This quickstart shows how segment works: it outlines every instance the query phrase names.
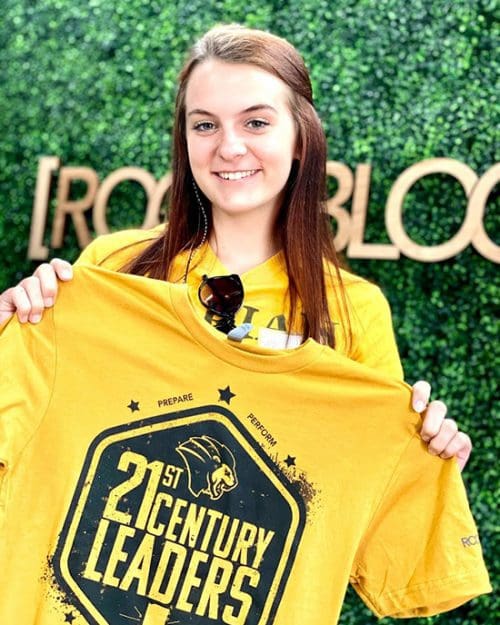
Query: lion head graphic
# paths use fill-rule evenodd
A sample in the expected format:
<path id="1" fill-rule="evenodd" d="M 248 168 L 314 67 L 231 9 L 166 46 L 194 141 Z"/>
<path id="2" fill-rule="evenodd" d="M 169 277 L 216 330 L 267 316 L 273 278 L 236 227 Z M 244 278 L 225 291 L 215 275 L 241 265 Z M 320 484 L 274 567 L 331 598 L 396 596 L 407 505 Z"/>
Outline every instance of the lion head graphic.
<path id="1" fill-rule="evenodd" d="M 219 499 L 223 493 L 234 489 L 238 483 L 235 459 L 231 451 L 223 444 L 211 437 L 204 435 L 190 438 L 176 447 L 177 452 L 182 456 L 188 472 L 188 486 L 191 493 L 197 497 L 202 493 L 206 494 L 213 500 Z"/>

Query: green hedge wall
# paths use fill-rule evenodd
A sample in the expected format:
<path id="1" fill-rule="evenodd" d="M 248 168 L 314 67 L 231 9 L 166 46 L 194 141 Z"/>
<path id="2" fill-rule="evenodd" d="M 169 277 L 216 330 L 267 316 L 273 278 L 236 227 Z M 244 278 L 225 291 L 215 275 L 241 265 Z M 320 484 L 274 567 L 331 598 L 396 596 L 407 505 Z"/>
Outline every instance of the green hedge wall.
<path id="1" fill-rule="evenodd" d="M 214 23 L 236 21 L 284 35 L 302 51 L 312 74 L 318 108 L 329 140 L 329 159 L 345 161 L 353 170 L 357 163 L 372 163 L 373 169 L 366 241 L 388 242 L 383 223 L 383 210 L 390 186 L 403 169 L 428 157 L 447 156 L 466 163 L 481 176 L 497 159 L 499 109 L 497 99 L 499 64 L 493 52 L 498 44 L 498 4 L 493 0 L 377 0 L 274 0 L 232 0 L 173 2 L 154 0 L 90 0 L 84 3 L 73 0 L 4 0 L 0 25 L 0 255 L 0 290 L 31 272 L 36 264 L 25 260 L 38 159 L 42 155 L 59 155 L 64 165 L 88 165 L 103 177 L 123 165 L 142 166 L 159 178 L 170 165 L 170 134 L 176 76 L 191 42 Z M 351 268 L 381 284 L 392 305 L 398 340 L 408 380 L 427 379 L 449 406 L 449 412 L 470 432 L 476 448 L 465 474 L 491 575 L 497 577 L 494 501 L 498 493 L 494 402 L 499 358 L 494 304 L 499 292 L 497 267 L 469 248 L 456 257 L 442 263 L 424 264 L 403 258 L 399 261 L 350 261 Z M 416 183 L 405 203 L 405 228 L 414 241 L 431 245 L 449 239 L 462 223 L 466 205 L 460 185 L 447 176 L 435 175 Z M 144 192 L 129 181 L 112 194 L 107 221 L 115 229 L 141 224 L 144 208 Z M 434 620 L 442 625 L 478 625 L 499 622 L 500 608 L 491 594 Z M 349 590 L 341 621 L 343 625 L 367 625 L 376 621 Z M 499 233 L 498 200 L 491 193 L 484 225 L 491 238 Z M 78 252 L 74 230 L 68 227 L 63 249 L 56 254 L 73 260 Z M 416 623 L 430 623 L 433 619 L 416 619 Z M 83 190 L 75 184 L 75 198 Z"/>

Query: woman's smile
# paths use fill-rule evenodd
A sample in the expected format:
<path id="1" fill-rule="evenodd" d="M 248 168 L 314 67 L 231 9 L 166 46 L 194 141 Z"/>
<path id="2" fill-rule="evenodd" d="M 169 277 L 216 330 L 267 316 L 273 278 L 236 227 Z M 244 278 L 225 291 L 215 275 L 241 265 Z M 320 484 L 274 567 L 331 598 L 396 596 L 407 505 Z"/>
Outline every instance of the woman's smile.
<path id="1" fill-rule="evenodd" d="M 217 176 L 225 181 L 240 181 L 254 176 L 258 173 L 259 169 L 250 169 L 252 170 L 234 171 L 228 171 L 214 172 Z"/>
<path id="2" fill-rule="evenodd" d="M 219 60 L 211 59 L 197 65 L 189 79 L 186 92 L 186 134 L 190 167 L 196 183 L 211 203 L 214 218 L 228 216 L 253 215 L 255 219 L 272 223 L 277 216 L 296 152 L 296 126 L 290 110 L 291 91 L 283 81 L 272 74 L 253 65 L 228 63 Z"/>

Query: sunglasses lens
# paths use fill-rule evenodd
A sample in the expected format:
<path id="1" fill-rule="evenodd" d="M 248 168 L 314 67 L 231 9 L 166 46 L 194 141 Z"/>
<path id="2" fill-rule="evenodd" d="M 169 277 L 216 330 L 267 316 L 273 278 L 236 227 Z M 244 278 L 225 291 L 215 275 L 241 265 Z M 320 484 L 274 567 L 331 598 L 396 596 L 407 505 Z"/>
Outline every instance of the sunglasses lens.
<path id="1" fill-rule="evenodd" d="M 243 290 L 239 277 L 235 275 L 223 276 L 212 278 L 205 278 L 199 289 L 199 296 L 202 303 L 213 312 L 220 315 L 232 315 L 238 311 L 242 304 Z"/>

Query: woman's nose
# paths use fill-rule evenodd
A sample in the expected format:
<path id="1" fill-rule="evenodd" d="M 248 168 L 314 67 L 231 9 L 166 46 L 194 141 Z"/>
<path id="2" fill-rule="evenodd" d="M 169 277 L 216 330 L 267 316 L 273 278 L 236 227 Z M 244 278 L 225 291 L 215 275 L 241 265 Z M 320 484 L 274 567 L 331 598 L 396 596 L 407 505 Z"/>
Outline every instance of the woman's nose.
<path id="1" fill-rule="evenodd" d="M 225 160 L 230 160 L 246 154 L 247 148 L 244 139 L 237 133 L 233 131 L 224 131 L 221 136 L 220 142 L 218 148 L 220 156 Z"/>

